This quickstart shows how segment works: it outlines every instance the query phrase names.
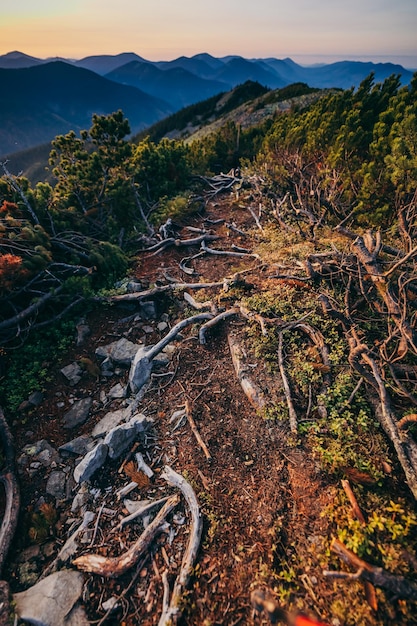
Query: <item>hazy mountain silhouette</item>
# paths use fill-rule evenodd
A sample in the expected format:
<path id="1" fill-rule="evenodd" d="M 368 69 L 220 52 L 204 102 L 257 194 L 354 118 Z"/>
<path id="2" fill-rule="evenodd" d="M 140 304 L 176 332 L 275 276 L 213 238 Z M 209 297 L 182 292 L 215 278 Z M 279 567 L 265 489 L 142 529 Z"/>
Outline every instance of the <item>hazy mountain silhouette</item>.
<path id="1" fill-rule="evenodd" d="M 58 134 L 66 133 L 72 130 L 88 129 L 91 125 L 92 114 L 109 114 L 121 108 L 129 120 L 132 132 L 136 132 L 171 113 L 173 109 L 167 103 L 157 99 L 133 87 L 113 82 L 90 71 L 64 62 L 52 62 L 21 69 L 0 69 L 0 83 L 2 87 L 0 94 L 0 151 L 2 155 L 50 141 Z"/>
<path id="2" fill-rule="evenodd" d="M 167 99 L 172 107 L 177 110 L 196 102 L 228 89 L 228 85 L 219 81 L 205 79 L 190 72 L 179 65 L 170 65 L 165 69 L 159 69 L 155 64 L 133 61 L 120 67 L 105 76 L 110 79 L 128 85 L 134 86 L 155 97 Z"/>
<path id="3" fill-rule="evenodd" d="M 273 58 L 247 59 L 234 54 L 219 59 L 207 53 L 198 54 L 191 57 L 182 56 L 172 61 L 151 62 L 134 53 L 89 56 L 78 61 L 68 60 L 54 61 L 38 59 L 17 51 L 0 56 L 1 85 L 0 104 L 0 154 L 5 154 L 49 141 L 57 134 L 90 127 L 92 113 L 107 114 L 121 108 L 129 120 L 133 133 L 140 130 L 185 106 L 198 102 L 251 80 L 273 89 L 301 82 L 316 88 L 355 88 L 373 71 L 375 82 L 381 82 L 392 74 L 399 74 L 403 84 L 408 84 L 413 76 L 412 72 L 392 63 L 376 63 L 353 61 L 345 61 L 319 66 L 304 67 L 287 58 L 282 60 Z"/>

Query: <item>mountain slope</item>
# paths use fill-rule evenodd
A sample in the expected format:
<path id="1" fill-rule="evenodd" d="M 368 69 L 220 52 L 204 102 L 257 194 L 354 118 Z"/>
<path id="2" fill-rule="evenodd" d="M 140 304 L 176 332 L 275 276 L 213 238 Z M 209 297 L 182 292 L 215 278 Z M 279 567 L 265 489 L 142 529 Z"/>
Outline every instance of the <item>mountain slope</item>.
<path id="1" fill-rule="evenodd" d="M 42 60 L 25 54 L 18 51 L 13 51 L 0 56 L 0 68 L 9 69 L 14 69 L 30 67 L 44 63 Z"/>
<path id="2" fill-rule="evenodd" d="M 121 108 L 129 121 L 133 132 L 137 132 L 169 114 L 172 110 L 168 104 L 152 97 L 135 88 L 118 84 L 101 77 L 90 71 L 63 62 L 52 62 L 29 68 L 12 70 L 0 69 L 0 81 L 2 88 L 0 95 L 0 143 L 2 155 L 14 152 L 50 141 L 58 134 L 90 127 L 93 114 L 108 114 Z"/>
<path id="3" fill-rule="evenodd" d="M 145 62 L 145 59 L 134 53 L 122 53 L 115 55 L 96 55 L 87 57 L 75 62 L 75 66 L 93 71 L 100 75 L 105 75 L 114 70 L 132 61 Z"/>
<path id="4" fill-rule="evenodd" d="M 105 76 L 111 80 L 136 87 L 155 97 L 165 99 L 177 110 L 197 101 L 202 100 L 227 89 L 227 85 L 219 81 L 207 80 L 194 74 L 180 66 L 173 66 L 163 70 L 152 64 L 144 62 L 133 61 L 120 67 Z"/>

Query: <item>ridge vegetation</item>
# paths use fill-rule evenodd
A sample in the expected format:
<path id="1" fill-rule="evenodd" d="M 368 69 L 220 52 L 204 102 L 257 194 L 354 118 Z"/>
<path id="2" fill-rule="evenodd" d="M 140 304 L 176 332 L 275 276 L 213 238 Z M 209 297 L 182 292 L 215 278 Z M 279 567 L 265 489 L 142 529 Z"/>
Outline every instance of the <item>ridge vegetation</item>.
<path id="1" fill-rule="evenodd" d="M 122 111 L 93 116 L 90 129 L 55 137 L 48 161 L 55 181 L 31 184 L 27 178 L 13 175 L 4 161 L 0 183 L 0 279 L 1 405 L 19 440 L 36 412 L 22 415 L 21 404 L 34 390 L 46 391 L 53 378 L 46 364 L 68 351 L 76 320 L 88 314 L 92 319 L 127 302 L 138 304 L 154 296 L 172 320 L 184 320 L 178 344 L 186 346 L 170 382 L 183 375 L 187 409 L 205 417 L 204 427 L 213 456 L 202 469 L 188 439 L 177 463 L 197 493 L 204 519 L 203 544 L 177 619 L 187 624 L 288 623 L 301 611 L 332 625 L 416 624 L 417 580 L 417 518 L 414 505 L 417 494 L 417 310 L 417 74 L 406 87 L 396 74 L 377 84 L 372 73 L 354 90 L 315 90 L 302 83 L 271 91 L 251 82 L 182 110 L 129 142 L 130 126 Z M 167 608 L 160 597 L 149 611 L 134 599 L 133 577 L 125 582 L 132 595 L 122 593 L 123 623 L 156 624 Z M 169 429 L 170 410 L 178 394 L 156 376 L 151 381 L 149 406 L 161 420 L 159 438 Z M 228 392 L 225 346 L 229 343 L 237 375 L 249 398 Z M 106 616 L 93 598 L 103 593 L 96 577 L 88 618 L 104 623 Z M 196 340 L 193 309 L 206 311 L 193 357 L 191 342 Z M 230 484 L 228 458 L 240 457 L 242 470 L 234 469 L 236 492 Z M 126 294 L 126 277 L 149 285 L 144 289 Z M 198 375 L 206 353 L 213 359 L 212 372 Z M 225 424 L 216 424 L 215 407 Z M 9 443 L 3 435 L 5 459 Z M 43 330 L 56 329 L 49 339 Z M 158 564 L 169 563 L 166 553 Z M 343 560 L 348 571 L 339 572 Z"/>

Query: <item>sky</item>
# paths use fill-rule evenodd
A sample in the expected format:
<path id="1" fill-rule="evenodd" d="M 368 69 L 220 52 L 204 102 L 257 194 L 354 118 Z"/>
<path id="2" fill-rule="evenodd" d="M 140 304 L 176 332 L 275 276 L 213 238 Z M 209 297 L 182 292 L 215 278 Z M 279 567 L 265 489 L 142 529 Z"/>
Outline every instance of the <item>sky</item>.
<path id="1" fill-rule="evenodd" d="M 234 54 L 249 58 L 290 57 L 301 63 L 350 59 L 399 62 L 408 67 L 417 68 L 417 0 L 112 0 L 0 0 L 0 55 L 15 50 L 40 58 L 59 57 L 79 59 L 89 55 L 134 52 L 151 61 L 164 60 L 206 52 L 218 57 Z"/>

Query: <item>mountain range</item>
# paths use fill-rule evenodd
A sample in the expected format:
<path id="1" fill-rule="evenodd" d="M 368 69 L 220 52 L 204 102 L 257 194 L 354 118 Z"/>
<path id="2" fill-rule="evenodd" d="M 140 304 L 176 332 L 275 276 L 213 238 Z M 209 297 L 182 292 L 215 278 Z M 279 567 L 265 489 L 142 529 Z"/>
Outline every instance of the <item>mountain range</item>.
<path id="1" fill-rule="evenodd" d="M 304 67 L 287 58 L 246 59 L 240 56 L 214 57 L 206 53 L 189 57 L 183 56 L 171 61 L 151 62 L 134 53 L 90 56 L 80 60 L 62 59 L 41 59 L 16 51 L 0 56 L 0 77 L 2 88 L 0 95 L 0 156 L 5 155 L 48 142 L 57 135 L 90 127 L 92 113 L 107 114 L 121 108 L 130 122 L 132 133 L 136 133 L 184 107 L 223 92 L 228 92 L 236 86 L 250 80 L 272 89 L 281 88 L 300 81 L 317 88 L 354 88 L 372 72 L 379 83 L 392 74 L 400 75 L 403 84 L 408 84 L 414 74 L 400 65 L 389 63 L 367 63 L 356 61 L 345 61 L 319 66 Z"/>

